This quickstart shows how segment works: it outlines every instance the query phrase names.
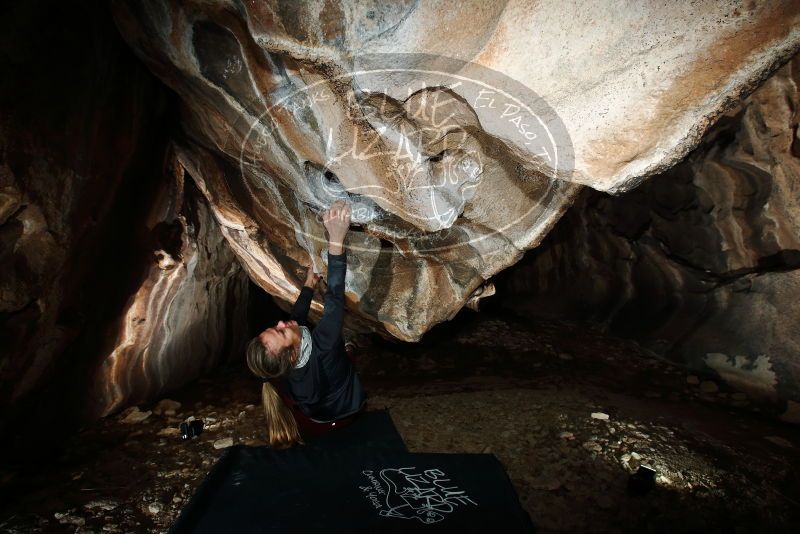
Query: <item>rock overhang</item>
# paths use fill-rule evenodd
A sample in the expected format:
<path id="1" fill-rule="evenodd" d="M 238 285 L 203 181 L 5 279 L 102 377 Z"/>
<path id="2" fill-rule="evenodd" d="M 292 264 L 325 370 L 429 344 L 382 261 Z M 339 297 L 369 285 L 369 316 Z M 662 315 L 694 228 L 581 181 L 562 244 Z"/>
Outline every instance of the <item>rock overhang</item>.
<path id="1" fill-rule="evenodd" d="M 297 271 L 306 263 L 325 270 L 325 232 L 316 215 L 336 198 L 349 198 L 357 209 L 351 236 L 347 293 L 351 329 L 375 329 L 401 339 L 416 340 L 433 325 L 450 318 L 481 290 L 485 282 L 539 243 L 584 185 L 616 193 L 636 186 L 642 179 L 677 162 L 694 146 L 717 115 L 799 48 L 798 3 L 745 6 L 737 2 L 706 2 L 693 6 L 608 3 L 583 11 L 555 2 L 466 3 L 457 12 L 426 2 L 374 8 L 357 2 L 288 4 L 281 2 L 164 2 L 153 0 L 135 5 L 115 3 L 115 15 L 123 35 L 157 75 L 182 97 L 184 137 L 176 139 L 178 158 L 208 198 L 225 235 L 253 280 L 278 299 L 291 302 L 302 283 Z"/>

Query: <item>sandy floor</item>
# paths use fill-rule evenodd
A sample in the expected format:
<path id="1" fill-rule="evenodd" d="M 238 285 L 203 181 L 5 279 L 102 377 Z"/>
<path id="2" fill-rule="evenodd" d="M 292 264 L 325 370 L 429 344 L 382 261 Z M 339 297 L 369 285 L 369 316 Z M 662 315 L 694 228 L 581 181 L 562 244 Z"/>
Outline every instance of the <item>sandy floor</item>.
<path id="1" fill-rule="evenodd" d="M 634 344 L 604 337 L 581 328 L 557 324 L 520 325 L 512 318 L 468 316 L 430 335 L 422 344 L 408 345 L 362 340 L 358 365 L 370 397 L 370 409 L 388 408 L 411 452 L 480 452 L 496 454 L 506 467 L 523 503 L 541 532 L 791 532 L 800 524 L 800 429 L 760 416 L 761 408 L 741 394 L 696 381 L 681 370 L 647 356 Z M 182 404 L 173 415 L 153 413 L 140 422 L 122 422 L 138 418 L 130 411 L 99 422 L 76 437 L 56 465 L 6 473 L 4 489 L 13 488 L 0 513 L 0 532 L 165 532 L 221 452 L 214 443 L 263 444 L 263 419 L 258 407 L 260 385 L 240 366 L 232 366 L 169 396 Z M 628 476 L 642 463 L 658 471 L 656 488 L 642 497 L 627 493 Z M 177 425 L 190 415 L 205 420 L 207 429 L 199 438 L 183 443 L 177 436 Z M 155 406 L 140 406 L 145 413 Z"/>

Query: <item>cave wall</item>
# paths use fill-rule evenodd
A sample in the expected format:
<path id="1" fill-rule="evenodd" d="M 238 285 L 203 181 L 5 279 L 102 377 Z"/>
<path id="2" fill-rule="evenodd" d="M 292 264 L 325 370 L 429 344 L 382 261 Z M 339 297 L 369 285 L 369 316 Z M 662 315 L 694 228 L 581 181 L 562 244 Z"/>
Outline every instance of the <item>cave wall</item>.
<path id="1" fill-rule="evenodd" d="M 324 273 L 326 242 L 318 214 L 337 198 L 347 198 L 355 204 L 347 284 L 348 329 L 373 330 L 407 341 L 417 340 L 432 326 L 453 317 L 468 302 L 490 293 L 484 283 L 540 243 L 584 184 L 602 190 L 621 192 L 680 161 L 718 116 L 800 48 L 800 2 L 700 1 L 695 3 L 606 1 L 587 9 L 579 2 L 515 0 L 492 2 L 322 2 L 211 0 L 113 2 L 115 19 L 125 39 L 152 71 L 180 96 L 183 108 L 179 157 L 211 205 L 228 241 L 254 281 L 285 303 L 293 301 L 302 283 L 298 268 L 309 263 Z M 315 299 L 311 314 L 318 316 L 322 303 Z"/>
<path id="2" fill-rule="evenodd" d="M 0 429 L 7 447 L 14 437 L 44 432 L 48 437 L 37 443 L 53 445 L 53 436 L 89 417 L 105 414 L 128 403 L 143 401 L 201 374 L 242 346 L 248 281 L 220 233 L 202 195 L 186 180 L 168 147 L 176 117 L 174 96 L 138 61 L 118 35 L 105 2 L 6 2 L 0 18 L 0 235 Z"/>
<path id="3" fill-rule="evenodd" d="M 165 176 L 145 219 L 136 223 L 149 231 L 148 241 L 142 251 L 147 261 L 140 281 L 126 301 L 118 318 L 108 329 L 108 342 L 101 352 L 103 358 L 94 375 L 89 405 L 92 416 L 103 416 L 128 405 L 150 400 L 211 370 L 220 363 L 241 355 L 248 328 L 248 278 L 222 234 L 206 201 L 175 159 L 171 159 L 174 174 Z"/>
<path id="4" fill-rule="evenodd" d="M 497 281 L 505 305 L 529 317 L 565 317 L 599 323 L 611 333 L 640 340 L 648 348 L 696 371 L 717 377 L 756 398 L 781 403 L 785 419 L 800 423 L 797 402 L 800 398 L 800 307 L 800 140 L 796 132 L 800 115 L 800 57 L 795 57 L 745 100 L 721 118 L 686 160 L 629 192 L 616 197 L 586 189 L 540 246 Z"/>

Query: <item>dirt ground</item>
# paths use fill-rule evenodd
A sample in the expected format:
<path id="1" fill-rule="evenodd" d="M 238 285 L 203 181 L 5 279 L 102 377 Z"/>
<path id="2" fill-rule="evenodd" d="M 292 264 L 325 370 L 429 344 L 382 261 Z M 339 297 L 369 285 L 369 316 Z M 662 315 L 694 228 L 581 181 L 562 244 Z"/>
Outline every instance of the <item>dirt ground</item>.
<path id="1" fill-rule="evenodd" d="M 510 316 L 467 315 L 435 331 L 420 344 L 395 344 L 370 338 L 359 338 L 358 367 L 369 395 L 369 409 L 388 409 L 411 452 L 494 453 L 505 466 L 523 504 L 540 532 L 796 532 L 800 519 L 800 429 L 761 415 L 764 409 L 742 394 L 649 356 L 634 343 L 609 338 L 580 326 L 556 323 L 524 324 Z M 259 382 L 248 374 L 243 364 L 228 366 L 168 396 L 181 405 L 170 415 L 149 404 L 98 422 L 75 437 L 56 466 L 4 471 L 4 486 L 14 491 L 0 506 L 0 532 L 164 532 L 222 452 L 225 444 L 263 445 L 263 417 L 259 407 Z M 627 492 L 628 478 L 642 463 L 656 470 L 656 488 L 642 496 Z M 199 437 L 184 443 L 177 435 L 177 426 L 189 416 L 205 420 L 207 430 Z"/>

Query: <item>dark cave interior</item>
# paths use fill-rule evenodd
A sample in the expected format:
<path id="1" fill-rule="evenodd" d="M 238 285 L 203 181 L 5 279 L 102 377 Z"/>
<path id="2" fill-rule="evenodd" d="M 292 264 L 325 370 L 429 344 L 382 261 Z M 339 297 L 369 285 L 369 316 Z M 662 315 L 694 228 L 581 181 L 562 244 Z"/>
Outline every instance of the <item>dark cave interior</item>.
<path id="1" fill-rule="evenodd" d="M 800 522 L 800 338 L 796 329 L 800 288 L 800 208 L 797 204 L 800 56 L 794 56 L 719 118 L 684 160 L 618 196 L 584 187 L 540 244 L 487 281 L 493 289 L 474 305 L 431 327 L 419 342 L 400 341 L 386 328 L 363 318 L 392 297 L 386 285 L 355 304 L 364 314 L 346 325 L 346 336 L 355 343 L 355 362 L 368 394 L 368 410 L 388 410 L 410 452 L 494 454 L 503 463 L 527 513 L 542 532 L 790 532 Z M 162 78 L 167 75 L 143 61 L 118 29 L 119 3 L 34 1 L 5 4 L 0 25 L 0 56 L 5 74 L 0 82 L 0 390 L 2 450 L 0 530 L 11 532 L 161 532 L 168 528 L 229 443 L 255 447 L 265 446 L 258 380 L 248 373 L 243 353 L 246 341 L 286 315 L 288 303 L 267 293 L 265 279 L 241 258 L 216 209 L 230 201 L 216 191 L 175 154 L 193 142 L 194 109 Z M 642 464 L 656 469 L 656 488 L 640 497 L 625 490 L 630 476 Z M 300 264 L 279 236 L 262 243 L 284 262 L 283 275 Z M 181 441 L 177 426 L 191 416 L 207 422 L 198 439 Z M 397 246 L 381 237 L 385 250 Z"/>

